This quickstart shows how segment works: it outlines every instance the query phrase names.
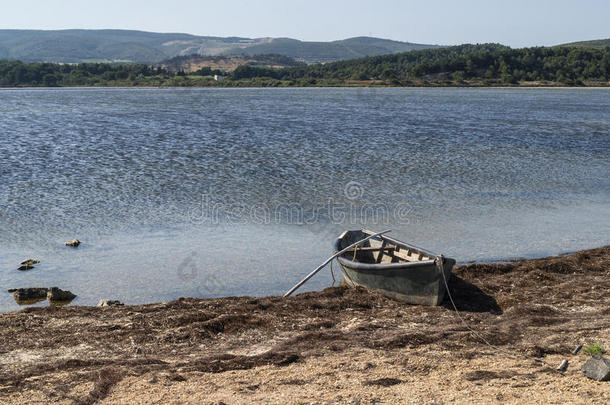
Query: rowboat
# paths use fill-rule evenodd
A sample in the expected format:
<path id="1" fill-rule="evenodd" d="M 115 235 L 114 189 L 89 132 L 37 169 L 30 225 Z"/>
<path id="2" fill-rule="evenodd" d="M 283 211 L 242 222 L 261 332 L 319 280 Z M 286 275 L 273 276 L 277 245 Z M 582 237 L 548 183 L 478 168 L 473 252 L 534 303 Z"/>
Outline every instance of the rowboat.
<path id="1" fill-rule="evenodd" d="M 384 235 L 377 235 L 349 250 L 337 257 L 343 274 L 343 284 L 354 286 L 361 286 L 377 291 L 390 298 L 412 304 L 427 305 L 440 305 L 445 295 L 445 282 L 449 282 L 452 268 L 456 261 Z M 344 231 L 336 240 L 334 248 L 337 252 L 375 233 L 368 230 Z"/>

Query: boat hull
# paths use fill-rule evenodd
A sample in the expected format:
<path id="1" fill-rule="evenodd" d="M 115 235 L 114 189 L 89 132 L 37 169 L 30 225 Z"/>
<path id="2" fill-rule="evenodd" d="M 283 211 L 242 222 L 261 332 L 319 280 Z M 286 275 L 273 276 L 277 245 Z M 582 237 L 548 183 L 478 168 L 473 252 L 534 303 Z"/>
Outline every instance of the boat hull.
<path id="1" fill-rule="evenodd" d="M 455 263 L 455 260 L 438 255 L 432 259 L 432 254 L 428 254 L 427 260 L 386 263 L 364 263 L 342 256 L 337 258 L 343 273 L 343 285 L 360 286 L 377 291 L 390 298 L 412 304 L 436 306 L 442 303 L 446 293 L 445 281 L 449 282 L 452 268 Z M 404 249 L 413 248 L 405 243 L 390 239 L 394 243 L 398 242 Z M 341 246 L 340 239 L 337 243 L 336 248 Z"/>

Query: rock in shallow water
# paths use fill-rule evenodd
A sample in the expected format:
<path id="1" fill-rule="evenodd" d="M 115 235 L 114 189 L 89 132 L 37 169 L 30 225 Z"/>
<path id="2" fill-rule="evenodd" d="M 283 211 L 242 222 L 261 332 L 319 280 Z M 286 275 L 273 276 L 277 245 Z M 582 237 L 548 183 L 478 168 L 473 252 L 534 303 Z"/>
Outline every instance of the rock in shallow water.
<path id="1" fill-rule="evenodd" d="M 595 355 L 588 360 L 582 367 L 582 370 L 586 376 L 594 380 L 599 381 L 610 381 L 610 360 L 607 359 L 599 355 Z"/>
<path id="2" fill-rule="evenodd" d="M 57 287 L 52 287 L 48 290 L 47 295 L 47 299 L 50 301 L 70 301 L 72 300 L 77 296 L 71 292 L 66 290 L 62 290 Z"/>
<path id="3" fill-rule="evenodd" d="M 22 288 L 14 289 L 9 290 L 10 293 L 12 290 L 14 297 L 17 302 L 24 301 L 42 300 L 46 298 L 49 290 L 48 288 L 35 287 L 33 288 Z"/>
<path id="4" fill-rule="evenodd" d="M 19 264 L 23 265 L 27 265 L 32 266 L 35 264 L 41 263 L 40 262 L 40 260 L 34 259 L 26 259 Z"/>
<path id="5" fill-rule="evenodd" d="M 78 239 L 74 239 L 65 243 L 66 246 L 74 247 L 78 247 L 81 243 Z"/>
<path id="6" fill-rule="evenodd" d="M 32 259 L 26 259 L 19 264 L 22 266 L 18 267 L 18 270 L 23 271 L 30 270 L 34 268 L 34 264 L 36 264 L 40 263 L 40 260 Z"/>

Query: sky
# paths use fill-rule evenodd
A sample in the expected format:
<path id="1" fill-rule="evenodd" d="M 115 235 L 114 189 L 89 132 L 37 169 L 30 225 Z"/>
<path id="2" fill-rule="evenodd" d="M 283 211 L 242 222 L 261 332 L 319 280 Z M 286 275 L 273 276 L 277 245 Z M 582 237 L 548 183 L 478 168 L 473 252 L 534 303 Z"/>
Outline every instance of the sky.
<path id="1" fill-rule="evenodd" d="M 93 3 L 85 0 L 0 0 L 0 29 L 67 29 L 72 28 L 101 29 L 105 28 L 141 30 L 159 32 L 175 32 L 214 36 L 269 37 L 285 37 L 313 41 L 329 41 L 358 36 L 371 36 L 415 43 L 450 45 L 469 43 L 497 42 L 514 47 L 551 45 L 582 40 L 610 38 L 610 0 L 417 0 L 380 0 L 374 1 L 352 0 L 252 0 L 206 1 L 184 0 L 106 0 Z"/>

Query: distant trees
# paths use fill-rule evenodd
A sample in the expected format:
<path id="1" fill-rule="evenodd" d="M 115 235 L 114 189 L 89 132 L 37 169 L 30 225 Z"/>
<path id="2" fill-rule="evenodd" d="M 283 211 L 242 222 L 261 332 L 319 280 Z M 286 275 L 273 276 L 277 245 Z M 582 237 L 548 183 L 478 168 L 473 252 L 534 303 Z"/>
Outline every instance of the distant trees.
<path id="1" fill-rule="evenodd" d="M 264 67 L 255 66 L 249 65 L 241 65 L 232 72 L 231 77 L 235 80 L 245 79 L 249 79 L 257 77 L 264 77 L 278 79 L 283 78 L 284 74 L 283 70 Z"/>
<path id="2" fill-rule="evenodd" d="M 191 73 L 180 70 L 174 73 L 162 68 L 142 64 L 122 65 L 95 63 L 70 64 L 28 63 L 17 61 L 0 61 L 0 86 L 71 86 L 94 85 L 173 85 L 182 86 L 205 85 L 240 86 L 255 85 L 267 86 L 286 85 L 308 86 L 321 85 L 340 85 L 350 81 L 376 80 L 396 85 L 403 85 L 416 82 L 424 85 L 474 81 L 492 84 L 516 84 L 522 81 L 542 81 L 559 82 L 569 85 L 581 85 L 586 81 L 608 82 L 610 78 L 610 48 L 541 47 L 513 49 L 497 44 L 483 44 L 431 49 L 312 65 L 303 65 L 291 59 L 276 55 L 258 55 L 259 59 L 271 62 L 294 63 L 293 67 L 278 69 L 252 64 L 241 65 L 231 73 L 205 67 Z M 229 78 L 220 84 L 209 79 L 212 75 L 221 75 Z"/>
<path id="3" fill-rule="evenodd" d="M 69 64 L 35 63 L 25 63 L 18 61 L 0 61 L 0 86 L 43 86 L 52 87 L 56 86 L 91 85 L 116 81 L 132 81 L 138 77 L 148 78 L 167 74 L 163 68 L 153 68 L 145 64 L 129 65 L 117 65 L 97 63 Z"/>
<path id="4" fill-rule="evenodd" d="M 223 71 L 218 69 L 213 69 L 210 67 L 204 67 L 196 71 L 192 72 L 192 74 L 202 76 L 210 76 L 219 75 L 223 76 L 227 73 Z"/>
<path id="5" fill-rule="evenodd" d="M 608 81 L 610 72 L 610 52 L 606 49 L 595 49 L 560 47 L 548 48 L 542 47 L 513 49 L 497 44 L 485 44 L 481 45 L 463 45 L 449 48 L 429 49 L 398 54 L 386 55 L 337 62 L 274 70 L 261 68 L 241 67 L 232 76 L 236 80 L 264 77 L 282 80 L 319 79 L 332 80 L 362 80 L 377 79 L 404 82 L 415 78 L 452 77 L 456 80 L 474 79 L 493 80 L 507 84 L 512 84 L 522 81 L 557 81 L 568 83 L 586 80 Z"/>
<path id="6" fill-rule="evenodd" d="M 58 85 L 58 79 L 56 75 L 52 74 L 45 74 L 42 79 L 42 85 L 46 87 L 54 87 Z"/>

